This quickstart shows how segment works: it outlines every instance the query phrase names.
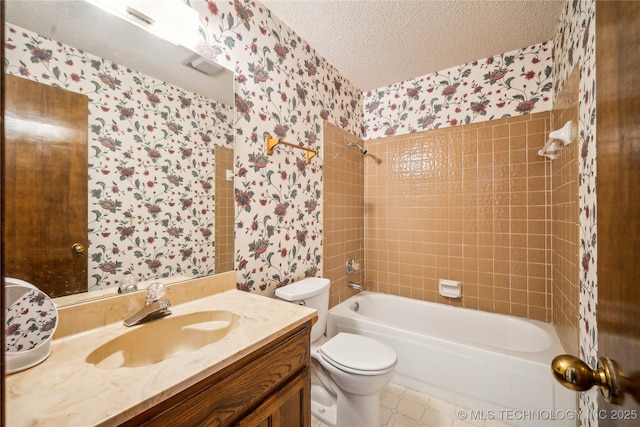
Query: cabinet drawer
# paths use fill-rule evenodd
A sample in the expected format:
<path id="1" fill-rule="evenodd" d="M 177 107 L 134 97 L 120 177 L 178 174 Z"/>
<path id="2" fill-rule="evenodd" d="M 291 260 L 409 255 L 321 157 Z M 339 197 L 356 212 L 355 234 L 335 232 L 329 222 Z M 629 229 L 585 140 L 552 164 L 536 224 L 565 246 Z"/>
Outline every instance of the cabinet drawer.
<path id="1" fill-rule="evenodd" d="M 137 416 L 123 425 L 170 426 L 225 426 L 233 423 L 257 406 L 268 396 L 303 369 L 310 364 L 309 338 L 310 322 L 285 336 L 263 347 L 160 404 Z"/>

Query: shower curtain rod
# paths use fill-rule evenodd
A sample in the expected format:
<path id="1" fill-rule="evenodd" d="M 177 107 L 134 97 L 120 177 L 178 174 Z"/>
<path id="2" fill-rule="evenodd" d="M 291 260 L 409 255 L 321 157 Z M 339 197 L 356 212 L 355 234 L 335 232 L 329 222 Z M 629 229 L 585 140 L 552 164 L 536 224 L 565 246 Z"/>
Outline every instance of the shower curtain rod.
<path id="1" fill-rule="evenodd" d="M 306 151 L 306 163 L 309 164 L 312 158 L 318 154 L 318 150 L 311 149 L 295 144 L 283 141 L 277 138 L 272 137 L 269 133 L 265 133 L 265 139 L 266 155 L 273 155 L 273 149 L 276 145 L 280 144 L 299 149 Z"/>

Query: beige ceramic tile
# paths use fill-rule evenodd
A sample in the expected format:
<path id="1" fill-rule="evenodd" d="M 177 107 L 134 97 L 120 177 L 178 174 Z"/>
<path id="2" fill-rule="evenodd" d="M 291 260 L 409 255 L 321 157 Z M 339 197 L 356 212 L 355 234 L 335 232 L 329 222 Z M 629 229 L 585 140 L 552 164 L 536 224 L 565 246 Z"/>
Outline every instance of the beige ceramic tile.
<path id="1" fill-rule="evenodd" d="M 348 142 L 364 143 L 330 124 L 325 126 L 325 152 L 340 155 L 325 155 L 324 238 L 324 274 L 332 273 L 332 304 L 350 294 L 333 290 L 345 289 L 348 278 L 337 267 L 352 252 L 366 260 L 364 271 L 356 280 L 365 281 L 366 288 L 433 300 L 437 279 L 455 275 L 465 281 L 471 279 L 487 290 L 477 289 L 475 297 L 462 305 L 538 318 L 552 312 L 547 302 L 532 313 L 523 306 L 521 294 L 513 301 L 508 294 L 492 292 L 496 288 L 509 288 L 511 281 L 517 282 L 515 289 L 526 290 L 526 278 L 550 278 L 548 265 L 552 260 L 546 256 L 551 247 L 548 207 L 550 186 L 545 178 L 548 171 L 547 162 L 536 154 L 549 130 L 550 112 L 498 120 L 473 126 L 464 126 L 367 141 L 367 147 L 374 158 L 360 156 L 355 152 L 344 148 Z M 354 246 L 341 245 L 335 251 L 334 239 L 361 243 Z M 550 295 L 551 287 L 534 283 L 536 291 Z M 364 236 L 351 231 L 365 229 Z M 566 231 L 572 238 L 574 231 Z M 497 297 L 500 304 L 492 304 Z"/>

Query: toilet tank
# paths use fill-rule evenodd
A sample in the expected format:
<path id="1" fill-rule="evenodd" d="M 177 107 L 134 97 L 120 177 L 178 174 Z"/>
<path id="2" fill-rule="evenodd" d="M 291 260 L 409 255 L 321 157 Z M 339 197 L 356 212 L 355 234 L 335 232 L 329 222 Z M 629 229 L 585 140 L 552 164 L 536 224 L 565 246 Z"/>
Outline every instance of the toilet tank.
<path id="1" fill-rule="evenodd" d="M 275 294 L 277 298 L 293 303 L 307 306 L 318 311 L 318 321 L 313 325 L 311 333 L 311 343 L 319 338 L 324 334 L 326 325 L 326 320 L 329 304 L 330 280 L 325 278 L 306 278 L 290 284 L 276 289 Z"/>

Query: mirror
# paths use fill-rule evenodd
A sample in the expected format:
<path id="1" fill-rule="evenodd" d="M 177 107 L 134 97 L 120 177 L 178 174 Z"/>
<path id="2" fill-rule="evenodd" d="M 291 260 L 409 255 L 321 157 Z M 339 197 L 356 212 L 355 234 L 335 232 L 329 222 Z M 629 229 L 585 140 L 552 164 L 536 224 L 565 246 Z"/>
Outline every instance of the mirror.
<path id="1" fill-rule="evenodd" d="M 7 0 L 5 4 L 5 74 L 86 96 L 87 170 L 76 174 L 66 169 L 65 158 L 43 161 L 66 171 L 62 175 L 88 177 L 86 204 L 87 223 L 77 236 L 66 236 L 66 252 L 86 255 L 86 273 L 72 272 L 83 279 L 82 291 L 88 291 L 81 299 L 114 294 L 127 277 L 146 283 L 159 278 L 165 283 L 233 270 L 233 129 L 234 125 L 233 72 L 210 62 L 190 50 L 161 39 L 137 25 L 108 13 L 85 1 L 57 1 Z M 24 234 L 6 226 L 2 244 L 7 249 L 4 275 L 29 281 L 43 288 L 58 286 L 52 295 L 60 305 L 79 300 L 66 278 L 20 277 L 12 271 L 13 262 L 27 264 L 26 271 L 49 270 L 52 265 L 67 264 L 54 257 L 47 266 L 30 264 L 32 257 L 10 247 L 7 235 L 12 234 L 25 241 Z M 11 103 L 6 97 L 5 134 L 34 128 L 44 120 L 25 121 L 11 116 Z M 19 190 L 8 200 L 5 188 L 5 224 L 27 214 L 31 209 L 15 209 L 25 190 Z M 47 186 L 53 178 L 28 162 L 28 170 L 16 165 L 14 174 L 33 176 L 37 170 L 44 175 Z M 51 226 L 75 222 L 46 213 L 32 229 L 46 222 Z M 47 191 L 59 197 L 57 205 L 66 205 L 66 183 Z M 43 231 L 36 243 L 28 245 L 33 249 L 54 247 L 42 239 Z M 8 154 L 2 167 L 5 174 L 12 159 Z M 210 72 L 223 68 L 212 75 L 198 70 L 204 66 Z M 10 177 L 4 176 L 6 187 L 13 188 Z M 16 94 L 19 100 L 26 96 L 24 91 Z"/>

